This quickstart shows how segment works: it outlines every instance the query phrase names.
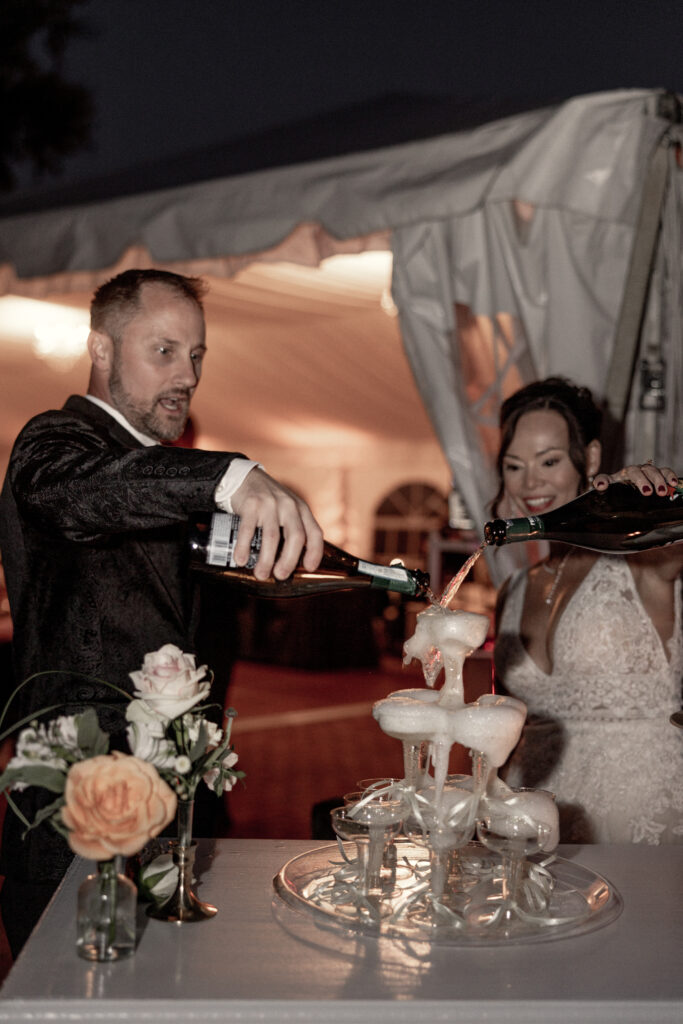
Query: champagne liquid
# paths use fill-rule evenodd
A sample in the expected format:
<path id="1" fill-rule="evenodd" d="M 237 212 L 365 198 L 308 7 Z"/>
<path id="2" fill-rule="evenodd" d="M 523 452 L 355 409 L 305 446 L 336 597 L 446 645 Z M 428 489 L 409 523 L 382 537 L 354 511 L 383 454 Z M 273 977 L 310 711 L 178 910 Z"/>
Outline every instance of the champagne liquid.
<path id="1" fill-rule="evenodd" d="M 461 568 L 445 588 L 439 601 L 432 600 L 432 603 L 437 603 L 444 607 L 448 607 L 456 595 L 464 580 L 487 546 L 485 541 L 482 543 L 467 560 Z"/>

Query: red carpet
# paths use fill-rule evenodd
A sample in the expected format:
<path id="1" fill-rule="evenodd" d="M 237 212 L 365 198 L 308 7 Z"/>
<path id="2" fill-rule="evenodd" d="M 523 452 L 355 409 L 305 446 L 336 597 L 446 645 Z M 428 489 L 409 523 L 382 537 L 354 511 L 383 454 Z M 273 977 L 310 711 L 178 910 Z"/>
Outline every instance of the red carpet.
<path id="1" fill-rule="evenodd" d="M 328 672 L 304 671 L 245 662 L 236 664 L 227 700 L 238 712 L 232 735 L 240 766 L 246 773 L 245 785 L 238 784 L 227 798 L 230 819 L 229 836 L 245 838 L 311 838 L 311 811 L 314 805 L 354 790 L 360 779 L 381 776 L 403 776 L 402 744 L 382 733 L 372 716 L 372 704 L 395 690 L 424 684 L 419 664 L 403 669 L 398 659 L 384 660 L 379 668 Z M 490 662 L 487 656 L 468 660 L 465 676 L 466 700 L 474 700 L 480 693 L 490 690 Z M 457 747 L 452 752 L 451 771 L 468 770 L 469 760 L 465 749 Z"/>

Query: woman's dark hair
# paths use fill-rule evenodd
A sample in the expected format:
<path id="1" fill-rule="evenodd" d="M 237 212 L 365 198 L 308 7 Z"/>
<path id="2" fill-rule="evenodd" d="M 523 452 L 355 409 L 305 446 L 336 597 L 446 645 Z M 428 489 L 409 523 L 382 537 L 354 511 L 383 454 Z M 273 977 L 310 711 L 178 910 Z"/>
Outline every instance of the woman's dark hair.
<path id="1" fill-rule="evenodd" d="M 599 438 L 602 421 L 602 411 L 596 403 L 590 390 L 576 385 L 564 377 L 549 377 L 543 380 L 534 382 L 520 389 L 502 403 L 499 421 L 501 436 L 497 464 L 499 490 L 492 504 L 493 514 L 497 514 L 497 508 L 504 494 L 503 471 L 503 461 L 513 437 L 518 422 L 522 415 L 532 411 L 549 410 L 559 413 L 567 424 L 569 436 L 569 456 L 580 477 L 581 490 L 588 487 L 585 448 L 590 442 Z"/>

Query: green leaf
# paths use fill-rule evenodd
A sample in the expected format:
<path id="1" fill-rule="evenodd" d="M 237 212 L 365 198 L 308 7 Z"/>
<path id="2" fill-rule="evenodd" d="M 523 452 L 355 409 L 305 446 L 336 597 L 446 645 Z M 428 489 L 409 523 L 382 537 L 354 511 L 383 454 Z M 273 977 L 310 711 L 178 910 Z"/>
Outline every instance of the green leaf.
<path id="1" fill-rule="evenodd" d="M 192 745 L 189 752 L 189 757 L 193 764 L 205 753 L 208 743 L 208 730 L 204 722 L 202 721 L 199 728 L 197 740 Z"/>
<path id="2" fill-rule="evenodd" d="M 29 828 L 25 831 L 24 835 L 41 824 L 45 821 L 52 818 L 65 802 L 63 797 L 59 797 L 55 801 L 39 810 Z"/>
<path id="3" fill-rule="evenodd" d="M 130 693 L 120 687 L 105 680 L 71 670 L 47 670 L 34 673 L 18 684 L 8 699 L 0 715 L 0 728 L 3 723 L 12 702 L 22 688 L 40 677 L 67 675 L 71 677 L 77 677 L 86 681 L 100 684 L 123 696 L 128 701 L 132 700 Z M 63 707 L 63 703 L 43 708 L 14 723 L 12 727 L 0 733 L 0 741 L 12 734 L 22 726 L 36 718 L 41 717 L 50 711 L 59 709 Z"/>
<path id="4" fill-rule="evenodd" d="M 100 727 L 96 711 L 93 707 L 89 707 L 82 713 L 76 716 L 77 728 L 77 741 L 79 747 L 87 757 L 95 756 L 107 753 L 109 748 L 109 737 Z"/>
<path id="5" fill-rule="evenodd" d="M 7 769 L 0 778 L 0 785 L 4 788 L 10 787 L 18 780 L 28 786 L 41 786 L 55 793 L 63 793 L 65 788 L 66 776 L 63 771 L 37 762 L 35 765 L 26 765 L 16 769 Z"/>

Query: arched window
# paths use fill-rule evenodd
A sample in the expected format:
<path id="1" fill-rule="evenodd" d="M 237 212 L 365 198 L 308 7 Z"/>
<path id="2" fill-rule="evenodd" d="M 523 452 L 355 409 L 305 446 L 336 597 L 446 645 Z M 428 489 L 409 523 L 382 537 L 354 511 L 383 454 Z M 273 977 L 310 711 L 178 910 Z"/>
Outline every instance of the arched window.
<path id="1" fill-rule="evenodd" d="M 385 564 L 394 559 L 400 559 L 412 568 L 426 568 L 428 533 L 442 528 L 448 520 L 448 506 L 446 497 L 428 483 L 412 482 L 401 486 L 385 497 L 376 508 L 374 520 L 374 552 L 376 560 Z"/>

